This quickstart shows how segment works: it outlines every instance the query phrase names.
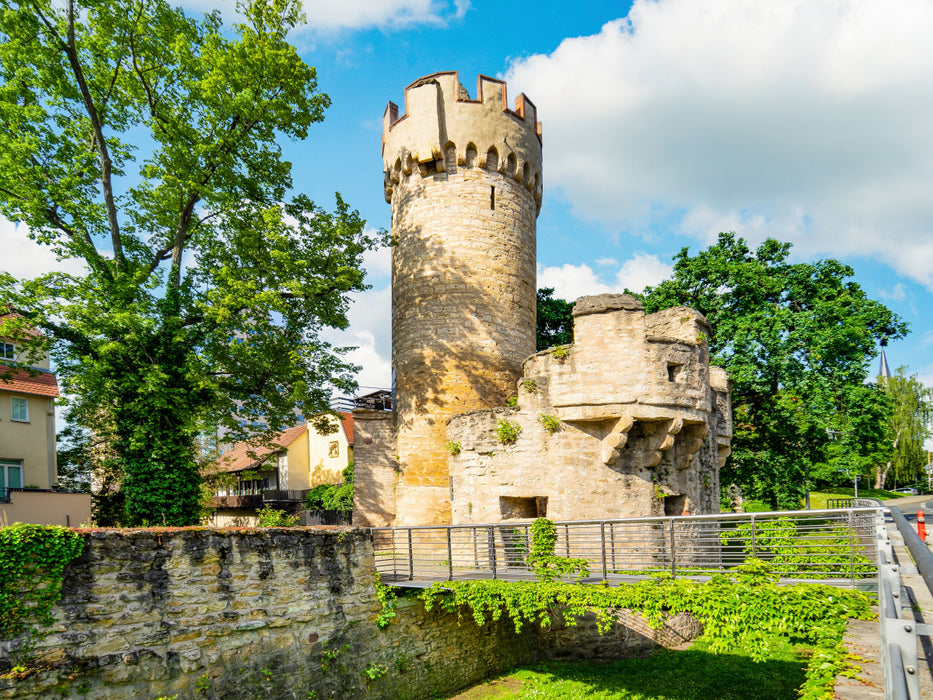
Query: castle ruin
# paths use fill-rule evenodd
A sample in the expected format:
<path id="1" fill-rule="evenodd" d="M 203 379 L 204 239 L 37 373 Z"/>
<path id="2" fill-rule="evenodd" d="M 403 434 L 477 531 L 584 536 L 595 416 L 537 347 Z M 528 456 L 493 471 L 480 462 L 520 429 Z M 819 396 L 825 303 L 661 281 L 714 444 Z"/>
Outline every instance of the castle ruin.
<path id="1" fill-rule="evenodd" d="M 541 132 L 534 105 L 522 94 L 509 109 L 504 82 L 480 75 L 475 100 L 459 82 L 456 71 L 424 76 L 405 88 L 405 115 L 390 101 L 383 120 L 384 193 L 392 211 L 392 361 L 396 399 L 394 412 L 356 411 L 354 524 L 368 526 L 494 522 L 545 516 L 560 520 L 719 512 L 718 470 L 729 449 L 731 414 L 725 372 L 709 366 L 706 319 L 684 306 L 647 316 L 636 299 L 621 294 L 581 298 L 574 307 L 575 343 L 535 354 L 536 286 L 536 219 L 541 203 Z M 518 431 L 514 440 L 503 439 L 503 432 Z M 505 407 L 514 394 L 518 405 Z"/>

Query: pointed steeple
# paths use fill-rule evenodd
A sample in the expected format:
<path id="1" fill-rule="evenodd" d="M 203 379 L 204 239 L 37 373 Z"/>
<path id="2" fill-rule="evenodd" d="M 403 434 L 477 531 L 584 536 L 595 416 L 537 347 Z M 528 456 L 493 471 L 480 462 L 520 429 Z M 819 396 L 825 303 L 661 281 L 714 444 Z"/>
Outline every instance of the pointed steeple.
<path id="1" fill-rule="evenodd" d="M 886 358 L 885 347 L 886 346 L 882 345 L 881 350 L 879 370 L 879 379 L 888 379 L 891 375 L 887 360 Z"/>

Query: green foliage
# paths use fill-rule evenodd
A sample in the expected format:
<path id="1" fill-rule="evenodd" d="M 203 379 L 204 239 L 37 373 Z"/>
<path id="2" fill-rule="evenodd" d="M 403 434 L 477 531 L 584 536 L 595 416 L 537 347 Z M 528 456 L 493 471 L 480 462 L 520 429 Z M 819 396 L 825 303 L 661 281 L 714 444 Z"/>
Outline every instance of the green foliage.
<path id="1" fill-rule="evenodd" d="M 511 407 L 512 408 L 517 407 L 518 403 L 518 396 L 511 396 L 507 398 L 505 403 L 507 407 Z"/>
<path id="2" fill-rule="evenodd" d="M 551 354 L 557 359 L 562 362 L 570 353 L 570 346 L 566 345 L 562 345 L 554 348 L 551 350 Z"/>
<path id="3" fill-rule="evenodd" d="M 772 510 L 771 504 L 760 500 L 749 500 L 744 503 L 743 508 L 744 512 L 748 513 L 763 512 L 768 512 Z"/>
<path id="4" fill-rule="evenodd" d="M 882 304 L 869 298 L 852 278 L 853 269 L 829 258 L 812 263 L 789 263 L 790 245 L 769 238 L 754 251 L 733 234 L 721 233 L 716 244 L 692 257 L 685 247 L 675 258 L 673 278 L 645 291 L 642 299 L 648 313 L 684 304 L 703 313 L 713 326 L 709 346 L 712 363 L 725 367 L 731 379 L 734 429 L 731 457 L 722 471 L 722 484 L 739 483 L 746 497 L 765 501 L 782 508 L 795 508 L 807 489 L 808 475 L 838 475 L 840 470 L 866 474 L 879 462 L 883 436 L 877 427 L 885 422 L 889 409 L 881 390 L 865 381 L 879 342 L 904 336 L 908 326 Z"/>
<path id="5" fill-rule="evenodd" d="M 72 422 L 66 417 L 66 426 L 56 435 L 56 451 L 57 481 L 59 488 L 85 493 L 91 493 L 91 475 L 94 467 L 93 450 L 93 436 L 90 430 Z"/>
<path id="6" fill-rule="evenodd" d="M 555 548 L 557 540 L 557 529 L 554 522 L 545 518 L 538 518 L 533 521 L 530 527 L 532 538 L 531 551 L 525 561 L 540 581 L 547 582 L 552 581 L 559 577 L 576 575 L 578 580 L 589 576 L 586 559 L 555 556 Z"/>
<path id="7" fill-rule="evenodd" d="M 64 567 L 80 555 L 85 547 L 81 535 L 62 527 L 15 523 L 9 526 L 0 527 L 0 639 L 10 639 L 25 632 L 30 638 L 40 634 L 34 625 L 49 626 L 53 623 L 51 608 L 60 600 Z"/>
<path id="8" fill-rule="evenodd" d="M 330 667 L 330 663 L 336 660 L 345 652 L 350 650 L 350 644 L 344 644 L 342 648 L 329 649 L 327 641 L 321 642 L 322 650 L 322 656 L 321 667 L 323 672 L 328 672 Z"/>
<path id="9" fill-rule="evenodd" d="M 933 435 L 933 389 L 924 386 L 915 375 L 907 376 L 905 367 L 900 367 L 895 375 L 885 378 L 879 378 L 879 384 L 891 403 L 891 410 L 885 438 L 890 449 L 887 462 L 879 466 L 875 481 L 875 488 L 883 488 L 892 475 L 894 482 L 903 485 L 917 482 L 923 477 L 927 456 L 924 446 L 925 441 Z"/>
<path id="10" fill-rule="evenodd" d="M 285 39 L 301 17 L 295 0 L 248 0 L 243 7 L 244 24 L 222 28 L 219 12 L 195 20 L 162 0 L 60 3 L 53 0 L 7 3 L 0 17 L 0 215 L 27 226 L 32 239 L 84 267 L 85 275 L 53 272 L 25 281 L 0 271 L 0 305 L 19 314 L 4 321 L 2 332 L 32 356 L 50 349 L 67 393 L 74 398 L 72 420 L 106 438 L 121 471 L 122 524 L 191 525 L 200 517 L 197 435 L 204 422 L 219 421 L 231 441 L 262 435 L 266 441 L 293 421 L 296 409 L 306 416 L 326 410 L 331 390 L 353 391 L 352 366 L 319 336 L 324 327 L 345 328 L 349 292 L 365 289 L 360 256 L 376 242 L 364 230 L 364 222 L 338 195 L 334 212 L 325 211 L 303 195 L 291 196 L 292 178 L 277 138 L 304 139 L 311 124 L 321 121 L 330 99 L 318 91 L 315 72 Z"/>
<path id="11" fill-rule="evenodd" d="M 367 682 L 371 682 L 377 680 L 388 673 L 389 670 L 387 666 L 374 662 L 372 662 L 360 672 L 361 674 Z"/>
<path id="12" fill-rule="evenodd" d="M 791 518 L 780 517 L 757 520 L 754 527 L 754 541 L 752 537 L 752 524 L 748 522 L 739 523 L 733 530 L 724 530 L 721 535 L 722 545 L 740 545 L 745 556 L 767 559 L 767 566 L 776 575 L 788 575 L 804 571 L 807 578 L 843 578 L 853 575 L 857 578 L 869 578 L 876 574 L 875 566 L 866 556 L 852 554 L 853 546 L 858 544 L 846 525 L 837 523 L 817 534 L 802 534 L 798 532 L 797 522 Z"/>
<path id="13" fill-rule="evenodd" d="M 499 419 L 497 425 L 496 431 L 497 439 L 501 444 L 508 445 L 514 444 L 517 440 L 521 432 L 521 426 L 516 422 L 505 419 Z"/>
<path id="14" fill-rule="evenodd" d="M 306 495 L 305 508 L 309 510 L 326 510 L 339 511 L 345 513 L 353 513 L 353 464 L 343 470 L 342 474 L 345 480 L 343 484 L 322 484 L 310 489 Z"/>
<path id="15" fill-rule="evenodd" d="M 543 414 L 539 416 L 538 420 L 549 434 L 553 434 L 561 429 L 561 420 L 555 416 L 547 414 Z"/>
<path id="16" fill-rule="evenodd" d="M 668 617 L 688 612 L 703 624 L 709 652 L 725 655 L 742 648 L 755 661 L 764 661 L 774 650 L 775 638 L 811 644 L 818 648 L 807 664 L 806 681 L 800 692 L 802 697 L 819 698 L 830 692 L 837 672 L 847 667 L 847 655 L 841 644 L 848 618 L 872 619 L 870 598 L 860 591 L 833 588 L 816 584 L 780 585 L 770 580 L 767 567 L 755 562 L 734 579 L 718 574 L 705 583 L 665 576 L 615 587 L 549 582 L 507 582 L 495 580 L 440 582 L 420 594 L 427 611 L 436 607 L 463 615 L 466 610 L 479 626 L 507 615 L 518 633 L 524 624 L 536 624 L 543 627 L 559 622 L 572 626 L 586 611 L 594 610 L 601 633 L 611 628 L 618 610 L 638 611 L 653 629 L 659 628 Z"/>
<path id="17" fill-rule="evenodd" d="M 556 345 L 566 345 L 573 342 L 573 321 L 572 314 L 573 304 L 563 300 L 553 298 L 554 288 L 542 288 L 537 291 L 536 349 L 539 351 L 544 350 Z"/>
<path id="18" fill-rule="evenodd" d="M 458 456 L 461 452 L 462 447 L 460 441 L 448 441 L 446 447 L 449 454 L 453 456 Z"/>
<path id="19" fill-rule="evenodd" d="M 529 393 L 536 393 L 538 389 L 537 385 L 536 380 L 533 379 L 523 380 L 522 385 L 523 389 Z"/>
<path id="20" fill-rule="evenodd" d="M 378 571 L 375 575 L 374 585 L 377 599 L 380 603 L 381 609 L 380 613 L 377 618 L 377 626 L 381 629 L 388 627 L 392 619 L 396 616 L 397 600 L 397 592 L 396 588 L 383 584 Z"/>
<path id="21" fill-rule="evenodd" d="M 195 686 L 196 690 L 201 694 L 205 694 L 209 692 L 212 686 L 212 678 L 206 674 L 202 674 L 197 680 Z"/>
<path id="22" fill-rule="evenodd" d="M 288 514 L 286 511 L 274 508 L 270 505 L 257 509 L 257 514 L 259 518 L 259 527 L 292 527 L 297 525 L 302 518 L 298 515 Z"/>

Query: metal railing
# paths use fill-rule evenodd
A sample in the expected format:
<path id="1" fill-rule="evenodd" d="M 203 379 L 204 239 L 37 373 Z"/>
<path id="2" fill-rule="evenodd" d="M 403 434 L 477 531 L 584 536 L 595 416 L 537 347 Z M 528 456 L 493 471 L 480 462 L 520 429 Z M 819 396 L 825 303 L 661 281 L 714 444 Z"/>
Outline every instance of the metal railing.
<path id="1" fill-rule="evenodd" d="M 915 621 L 912 614 L 904 615 L 904 609 L 912 610 L 910 603 L 905 604 L 904 592 L 901 582 L 901 567 L 895 562 L 892 547 L 885 528 L 881 528 L 879 535 L 879 584 L 878 599 L 885 700 L 916 700 L 920 699 L 918 651 L 918 634 L 929 636 L 933 633 L 933 625 Z M 933 554 L 913 529 L 896 506 L 889 506 L 891 515 L 926 586 L 933 594 Z"/>
<path id="2" fill-rule="evenodd" d="M 876 531 L 880 523 L 880 511 L 874 507 L 827 510 L 628 519 L 618 520 L 558 522 L 557 555 L 585 559 L 590 575 L 585 581 L 624 580 L 665 572 L 678 576 L 705 577 L 740 566 L 749 556 L 771 562 L 774 571 L 785 580 L 815 580 L 836 585 L 868 587 L 877 580 L 877 556 Z M 485 578 L 516 580 L 535 578 L 525 561 L 531 546 L 530 521 L 475 525 L 372 528 L 377 570 L 385 581 L 396 585 L 425 586 L 434 581 Z"/>

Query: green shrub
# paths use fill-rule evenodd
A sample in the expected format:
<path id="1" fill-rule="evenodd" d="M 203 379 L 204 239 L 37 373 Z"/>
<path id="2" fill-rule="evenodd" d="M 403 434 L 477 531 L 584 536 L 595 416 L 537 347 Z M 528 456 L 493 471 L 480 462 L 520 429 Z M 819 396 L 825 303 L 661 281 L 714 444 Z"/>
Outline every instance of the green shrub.
<path id="1" fill-rule="evenodd" d="M 769 512 L 773 510 L 771 504 L 763 501 L 755 500 L 750 500 L 745 502 L 744 506 L 744 512 L 748 513 L 763 512 Z"/>
<path id="2" fill-rule="evenodd" d="M 284 510 L 277 509 L 270 506 L 265 506 L 257 510 L 257 514 L 259 517 L 259 527 L 295 527 L 302 518 L 298 515 L 287 514 Z"/>
<path id="3" fill-rule="evenodd" d="M 306 496 L 305 505 L 306 510 L 329 510 L 350 513 L 353 509 L 353 489 L 354 467 L 352 463 L 341 472 L 345 480 L 343 484 L 321 484 L 311 489 Z"/>
<path id="4" fill-rule="evenodd" d="M 461 452 L 461 443 L 458 441 L 449 441 L 446 446 L 449 454 L 453 456 L 458 456 Z"/>
<path id="5" fill-rule="evenodd" d="M 546 414 L 542 414 L 538 419 L 538 420 L 549 434 L 552 434 L 560 430 L 561 426 L 561 420 L 555 416 Z"/>

